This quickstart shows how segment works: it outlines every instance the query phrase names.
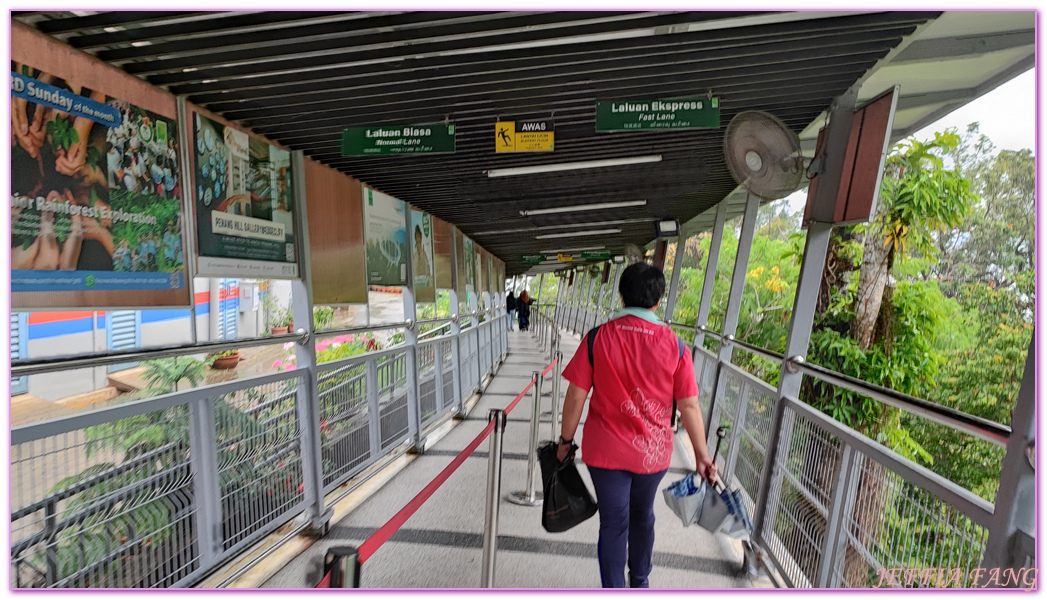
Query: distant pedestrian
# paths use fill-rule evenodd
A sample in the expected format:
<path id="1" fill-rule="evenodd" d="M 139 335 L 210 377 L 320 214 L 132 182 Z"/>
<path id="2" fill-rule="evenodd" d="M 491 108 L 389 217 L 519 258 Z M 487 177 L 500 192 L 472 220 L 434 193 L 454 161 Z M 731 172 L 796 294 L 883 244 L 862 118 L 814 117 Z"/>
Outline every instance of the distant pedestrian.
<path id="1" fill-rule="evenodd" d="M 515 320 L 517 304 L 517 301 L 512 291 L 507 293 L 506 306 L 508 321 L 508 331 L 513 331 L 513 321 Z"/>
<path id="2" fill-rule="evenodd" d="M 518 319 L 519 321 L 520 331 L 528 331 L 529 327 L 530 305 L 534 302 L 530 297 L 527 291 L 523 291 L 517 303 Z"/>

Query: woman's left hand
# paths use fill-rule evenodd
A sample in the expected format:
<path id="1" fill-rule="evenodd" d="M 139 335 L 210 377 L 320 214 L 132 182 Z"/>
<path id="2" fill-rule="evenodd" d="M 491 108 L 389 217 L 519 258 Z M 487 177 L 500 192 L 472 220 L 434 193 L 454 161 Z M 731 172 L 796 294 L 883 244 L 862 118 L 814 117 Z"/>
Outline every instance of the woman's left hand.
<path id="1" fill-rule="evenodd" d="M 566 460 L 571 452 L 572 446 L 568 445 L 560 444 L 557 450 L 557 460 L 562 463 Z"/>

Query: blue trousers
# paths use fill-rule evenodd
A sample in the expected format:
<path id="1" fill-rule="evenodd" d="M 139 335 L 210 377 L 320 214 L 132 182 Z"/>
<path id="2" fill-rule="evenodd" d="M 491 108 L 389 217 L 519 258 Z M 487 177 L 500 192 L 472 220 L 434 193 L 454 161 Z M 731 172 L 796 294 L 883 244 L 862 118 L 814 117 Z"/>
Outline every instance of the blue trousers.
<path id="1" fill-rule="evenodd" d="M 629 567 L 629 588 L 649 588 L 648 577 L 652 569 L 652 559 L 654 539 L 654 500 L 666 471 L 649 474 L 638 474 L 620 470 L 612 470 L 588 467 L 596 493 L 600 519 L 598 549 L 598 557 L 603 588 L 626 588 L 625 567 Z"/>

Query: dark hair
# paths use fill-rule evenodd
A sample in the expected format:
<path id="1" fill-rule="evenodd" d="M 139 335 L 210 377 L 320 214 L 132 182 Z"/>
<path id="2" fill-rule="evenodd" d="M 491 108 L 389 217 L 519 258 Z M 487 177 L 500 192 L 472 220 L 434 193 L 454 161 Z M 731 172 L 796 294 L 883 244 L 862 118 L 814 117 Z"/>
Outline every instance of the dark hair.
<path id="1" fill-rule="evenodd" d="M 649 309 L 656 305 L 662 297 L 665 291 L 666 282 L 662 270 L 645 263 L 636 263 L 627 267 L 622 273 L 620 280 L 618 291 L 622 295 L 624 307 L 636 307 Z"/>

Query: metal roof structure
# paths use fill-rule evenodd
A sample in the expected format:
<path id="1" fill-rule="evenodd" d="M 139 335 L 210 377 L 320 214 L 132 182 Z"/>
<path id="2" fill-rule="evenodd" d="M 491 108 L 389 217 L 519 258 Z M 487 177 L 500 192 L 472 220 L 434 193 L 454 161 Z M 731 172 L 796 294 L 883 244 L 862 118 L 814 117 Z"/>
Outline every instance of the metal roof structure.
<path id="1" fill-rule="evenodd" d="M 235 12 L 15 11 L 12 17 L 158 86 L 450 222 L 506 262 L 507 276 L 535 268 L 520 262 L 520 255 L 598 245 L 618 253 L 626 243 L 646 244 L 654 238 L 653 220 L 666 216 L 700 226 L 703 214 L 737 190 L 723 160 L 723 134 L 730 119 L 741 111 L 760 110 L 774 114 L 809 143 L 832 100 L 857 83 L 869 98 L 895 79 L 884 65 L 899 66 L 899 77 L 919 75 L 915 65 L 974 54 L 1006 54 L 1003 66 L 978 73 L 979 80 L 919 85 L 914 96 L 903 92 L 898 127 L 913 127 L 992 88 L 993 78 L 1012 77 L 1032 66 L 1033 13 L 969 13 L 980 19 L 933 30 L 941 12 L 562 12 L 399 12 L 239 11 Z M 597 100 L 692 97 L 709 95 L 720 98 L 721 128 L 607 133 L 594 131 Z M 455 122 L 458 147 L 453 155 L 342 157 L 340 149 L 341 131 L 348 126 L 410 125 Z M 554 153 L 494 153 L 495 121 L 552 118 L 557 131 Z M 495 178 L 486 175 L 492 169 L 653 155 L 662 156 L 658 163 Z M 619 209 L 522 216 L 523 210 L 645 199 L 646 205 Z M 610 221 L 620 233 L 536 240 L 535 236 L 607 228 Z"/>

